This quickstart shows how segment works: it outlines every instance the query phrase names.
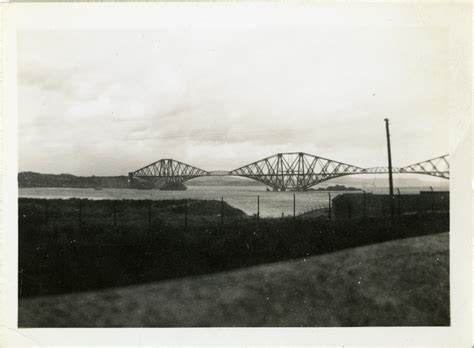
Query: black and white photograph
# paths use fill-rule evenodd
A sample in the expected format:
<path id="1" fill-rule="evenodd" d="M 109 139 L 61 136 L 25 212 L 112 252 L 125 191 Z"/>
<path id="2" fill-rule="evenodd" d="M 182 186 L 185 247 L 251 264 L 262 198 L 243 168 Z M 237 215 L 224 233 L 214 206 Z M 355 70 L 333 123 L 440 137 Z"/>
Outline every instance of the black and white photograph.
<path id="1" fill-rule="evenodd" d="M 470 55 L 470 38 L 453 35 L 455 23 L 471 25 L 470 2 L 410 5 L 403 4 L 346 2 L 332 5 L 320 3 L 282 4 L 159 4 L 146 19 L 153 27 L 53 26 L 36 31 L 33 24 L 16 32 L 16 201 L 17 329 L 48 328 L 312 328 L 417 327 L 450 328 L 453 323 L 453 279 L 458 280 L 452 261 L 453 217 L 453 161 L 461 159 L 462 128 L 470 128 L 470 112 L 454 94 L 470 90 L 471 66 L 463 60 L 453 68 L 453 57 Z"/>

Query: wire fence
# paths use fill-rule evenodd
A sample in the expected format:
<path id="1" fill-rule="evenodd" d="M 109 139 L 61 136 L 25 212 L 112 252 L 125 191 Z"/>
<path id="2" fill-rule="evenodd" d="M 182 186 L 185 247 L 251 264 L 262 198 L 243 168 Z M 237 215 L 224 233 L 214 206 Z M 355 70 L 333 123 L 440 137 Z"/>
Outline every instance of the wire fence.
<path id="1" fill-rule="evenodd" d="M 262 203 L 259 194 L 255 198 L 256 207 L 254 214 L 246 214 L 230 206 L 222 196 L 220 200 L 209 200 L 203 201 L 190 199 L 174 200 L 105 200 L 71 199 L 67 200 L 26 198 L 20 198 L 19 211 L 19 224 L 33 222 L 40 225 L 49 226 L 69 224 L 81 228 L 91 224 L 105 224 L 115 228 L 121 225 L 135 223 L 142 225 L 146 224 L 150 227 L 162 220 L 170 220 L 174 226 L 180 224 L 186 228 L 189 224 L 206 223 L 213 223 L 222 225 L 240 220 L 254 220 L 258 222 L 262 219 L 290 218 L 294 219 L 323 218 L 331 219 L 331 205 L 317 205 L 297 211 L 297 200 L 295 194 L 290 206 L 285 208 L 287 212 L 291 209 L 291 214 L 281 212 L 281 216 L 261 216 Z"/>
<path id="2" fill-rule="evenodd" d="M 88 225 L 106 225 L 116 228 L 120 225 L 132 225 L 142 226 L 146 225 L 151 229 L 165 223 L 175 226 L 181 226 L 187 229 L 189 225 L 198 225 L 209 224 L 222 225 L 233 223 L 237 220 L 254 220 L 258 223 L 262 217 L 261 213 L 262 203 L 260 195 L 256 195 L 254 199 L 255 203 L 255 214 L 247 214 L 230 206 L 222 196 L 220 200 L 196 200 L 192 199 L 170 200 L 103 200 L 71 199 L 67 200 L 47 199 L 20 198 L 19 211 L 19 224 L 32 222 L 46 226 L 61 225 L 72 225 L 80 229 Z M 394 215 L 399 216 L 409 213 L 442 210 L 449 210 L 449 194 L 438 192 L 427 192 L 417 195 L 401 195 L 399 191 L 392 199 L 389 195 L 373 195 L 364 191 L 362 194 L 354 194 L 342 195 L 333 199 L 328 191 L 328 203 L 316 205 L 310 208 L 306 207 L 303 211 L 297 209 L 297 197 L 295 193 L 291 202 L 285 209 L 290 214 L 282 212 L 280 216 L 264 217 L 268 220 L 277 218 L 298 220 L 315 218 L 329 220 L 352 219 L 391 215 L 391 206 Z"/>
<path id="3" fill-rule="evenodd" d="M 255 196 L 255 213 L 249 216 L 227 204 L 224 197 L 219 200 L 207 201 L 186 199 L 182 200 L 119 200 L 39 199 L 19 198 L 19 296 L 30 296 L 95 289 L 103 287 L 129 285 L 134 283 L 200 274 L 301 257 L 399 238 L 434 233 L 449 231 L 449 214 L 429 214 L 425 216 L 403 215 L 394 223 L 384 217 L 359 219 L 358 210 L 365 205 L 351 203 L 348 210 L 344 200 L 338 199 L 330 206 L 320 206 L 297 213 L 298 201 L 296 196 L 290 201 L 289 214 L 271 218 L 260 218 L 260 211 L 263 207 L 259 196 Z M 427 195 L 425 199 L 429 209 L 434 212 L 441 207 L 442 199 L 436 200 Z M 366 194 L 366 209 L 369 216 L 370 198 Z M 403 201 L 406 207 L 410 201 Z M 350 210 L 350 218 L 345 217 Z"/>

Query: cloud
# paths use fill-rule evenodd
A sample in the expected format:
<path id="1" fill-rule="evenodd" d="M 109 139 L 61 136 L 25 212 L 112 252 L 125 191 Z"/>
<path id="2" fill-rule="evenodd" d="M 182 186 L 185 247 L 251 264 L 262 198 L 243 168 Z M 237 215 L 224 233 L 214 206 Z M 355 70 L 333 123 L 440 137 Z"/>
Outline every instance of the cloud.
<path id="1" fill-rule="evenodd" d="M 47 172 L 71 172 L 75 174 L 119 175 L 161 158 L 171 157 L 205 168 L 229 169 L 271 155 L 276 152 L 302 151 L 358 165 L 376 166 L 385 164 L 385 132 L 383 118 L 390 117 L 392 125 L 394 160 L 411 163 L 447 152 L 446 52 L 446 34 L 440 29 L 345 30 L 321 31 L 314 28 L 285 28 L 269 26 L 263 30 L 236 28 L 218 32 L 200 27 L 178 27 L 172 31 L 114 32 L 22 32 L 19 41 L 19 129 L 20 169 Z"/>

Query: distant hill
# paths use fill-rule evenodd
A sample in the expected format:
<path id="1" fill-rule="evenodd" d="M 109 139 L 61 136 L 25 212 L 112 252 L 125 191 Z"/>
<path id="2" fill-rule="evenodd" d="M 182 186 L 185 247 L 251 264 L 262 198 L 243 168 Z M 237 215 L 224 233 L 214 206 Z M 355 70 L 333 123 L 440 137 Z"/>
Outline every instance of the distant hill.
<path id="1" fill-rule="evenodd" d="M 343 185 L 341 185 L 335 184 L 337 185 L 330 186 L 324 187 L 326 188 L 320 187 L 319 187 L 313 190 L 320 191 L 360 191 L 360 189 L 352 187 L 347 187 Z"/>
<path id="2" fill-rule="evenodd" d="M 46 174 L 28 171 L 18 173 L 18 184 L 20 188 L 48 187 L 79 188 L 129 188 L 128 180 L 128 176 L 77 176 L 69 174 Z M 185 183 L 186 186 L 263 186 L 263 184 L 253 180 L 245 178 L 233 177 L 198 177 Z"/>
<path id="3" fill-rule="evenodd" d="M 95 176 L 86 177 L 76 176 L 69 174 L 44 174 L 33 172 L 20 172 L 18 175 L 18 184 L 20 188 L 43 187 L 86 188 L 128 188 L 128 176 L 105 176 L 101 177 Z"/>

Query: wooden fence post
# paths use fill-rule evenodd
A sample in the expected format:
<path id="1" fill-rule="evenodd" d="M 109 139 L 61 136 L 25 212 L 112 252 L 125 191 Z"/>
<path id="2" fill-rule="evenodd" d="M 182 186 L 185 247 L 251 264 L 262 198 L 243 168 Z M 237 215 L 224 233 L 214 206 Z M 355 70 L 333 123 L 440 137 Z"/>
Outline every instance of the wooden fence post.
<path id="1" fill-rule="evenodd" d="M 221 197 L 221 225 L 223 225 L 224 221 L 224 206 L 223 197 Z"/>
<path id="2" fill-rule="evenodd" d="M 259 221 L 260 210 L 260 206 L 259 195 L 257 195 L 257 221 Z"/>
<path id="3" fill-rule="evenodd" d="M 367 205 L 366 196 L 366 192 L 367 191 L 363 190 L 363 208 L 364 210 L 363 215 L 365 219 L 367 216 Z"/>
<path id="4" fill-rule="evenodd" d="M 152 222 L 152 201 L 151 198 L 148 202 L 148 226 L 149 234 L 151 234 Z"/>
<path id="5" fill-rule="evenodd" d="M 293 195 L 293 219 L 295 222 L 296 218 L 296 198 L 294 193 Z"/>
<path id="6" fill-rule="evenodd" d="M 116 211 L 117 213 L 116 208 L 116 202 L 118 201 L 114 200 L 113 207 L 113 225 L 115 229 L 116 227 Z"/>
<path id="7" fill-rule="evenodd" d="M 397 188 L 397 201 L 398 205 L 397 203 L 398 216 L 402 215 L 401 214 L 401 197 L 400 190 L 401 189 Z"/>
<path id="8" fill-rule="evenodd" d="M 184 221 L 185 227 L 185 231 L 187 231 L 187 199 L 185 199 L 184 215 Z"/>
<path id="9" fill-rule="evenodd" d="M 80 230 L 82 227 L 82 199 L 79 199 L 79 211 L 78 215 L 79 225 Z"/>
<path id="10" fill-rule="evenodd" d="M 431 210 L 433 213 L 434 209 L 434 191 L 432 186 L 430 186 L 431 194 Z"/>
<path id="11" fill-rule="evenodd" d="M 45 199 L 44 210 L 44 221 L 46 227 L 48 224 L 48 201 L 49 200 Z"/>
<path id="12" fill-rule="evenodd" d="M 332 193 L 328 192 L 328 205 L 329 203 L 328 210 L 328 214 L 329 220 L 330 222 L 332 218 L 331 214 L 332 216 L 332 207 L 331 194 Z"/>

